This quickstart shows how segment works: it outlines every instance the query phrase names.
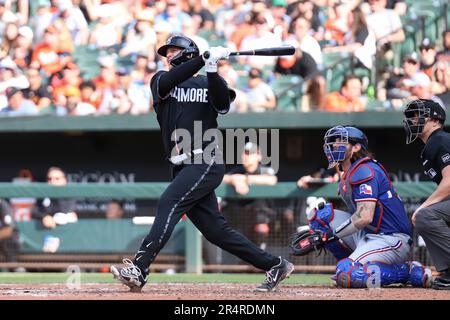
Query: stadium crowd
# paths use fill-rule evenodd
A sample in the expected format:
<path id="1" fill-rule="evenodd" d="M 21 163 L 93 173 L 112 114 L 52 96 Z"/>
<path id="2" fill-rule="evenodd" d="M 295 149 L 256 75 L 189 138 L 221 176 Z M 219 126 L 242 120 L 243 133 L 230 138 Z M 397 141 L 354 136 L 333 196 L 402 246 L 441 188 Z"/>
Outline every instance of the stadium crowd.
<path id="1" fill-rule="evenodd" d="M 48 114 L 65 115 L 118 114 L 140 114 L 150 112 L 152 103 L 149 82 L 154 73 L 165 66 L 156 53 L 156 49 L 172 34 L 181 33 L 192 38 L 203 52 L 210 46 L 222 45 L 234 51 L 292 44 L 297 48 L 295 55 L 281 57 L 245 56 L 221 62 L 219 72 L 237 92 L 238 96 L 230 109 L 234 112 L 260 112 L 281 109 L 281 99 L 292 88 L 298 97 L 292 109 L 300 111 L 318 110 L 336 112 L 360 112 L 369 109 L 370 101 L 385 102 L 383 108 L 400 109 L 407 100 L 415 98 L 433 98 L 449 106 L 450 70 L 450 30 L 444 26 L 439 29 L 434 38 L 414 35 L 414 47 L 408 52 L 401 48 L 407 37 L 403 23 L 416 19 L 420 13 L 415 10 L 411 1 L 398 0 L 167 0 L 0 0 L 0 116 L 19 116 Z M 351 64 L 339 77 L 334 77 L 334 69 L 340 66 L 342 57 L 349 57 Z M 443 24 L 436 19 L 427 29 Z M 392 56 L 400 56 L 401 63 L 395 64 Z M 445 1 L 436 0 L 432 2 L 444 6 Z M 437 19 L 442 12 L 436 9 Z M 329 61 L 338 57 L 334 64 Z"/>

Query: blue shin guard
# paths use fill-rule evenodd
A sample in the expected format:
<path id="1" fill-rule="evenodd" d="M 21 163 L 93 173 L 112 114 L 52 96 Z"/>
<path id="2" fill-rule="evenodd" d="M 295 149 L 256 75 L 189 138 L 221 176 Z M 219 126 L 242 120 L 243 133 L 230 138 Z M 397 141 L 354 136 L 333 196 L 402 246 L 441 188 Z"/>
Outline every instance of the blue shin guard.
<path id="1" fill-rule="evenodd" d="M 422 288 L 427 288 L 431 287 L 432 275 L 431 270 L 428 268 L 423 267 L 420 263 L 416 261 L 411 261 L 410 266 L 409 282 L 413 287 Z"/>
<path id="2" fill-rule="evenodd" d="M 336 268 L 336 273 L 334 278 L 338 286 L 346 288 L 373 288 L 387 285 L 395 283 L 407 283 L 409 280 L 409 272 L 410 268 L 408 264 L 389 264 L 378 262 L 369 262 L 363 265 L 348 258 L 338 261 Z"/>

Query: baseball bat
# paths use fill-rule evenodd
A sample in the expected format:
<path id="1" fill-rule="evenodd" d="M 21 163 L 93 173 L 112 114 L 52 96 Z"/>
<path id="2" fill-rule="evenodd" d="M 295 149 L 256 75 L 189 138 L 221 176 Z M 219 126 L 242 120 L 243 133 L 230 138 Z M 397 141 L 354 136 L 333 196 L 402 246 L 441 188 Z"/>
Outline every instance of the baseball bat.
<path id="1" fill-rule="evenodd" d="M 295 53 L 295 48 L 292 46 L 282 46 L 280 47 L 264 48 L 251 50 L 241 51 L 232 52 L 231 51 L 230 56 L 250 55 L 265 56 L 276 56 L 291 55 Z M 210 54 L 208 50 L 203 53 L 203 58 L 208 59 Z"/>

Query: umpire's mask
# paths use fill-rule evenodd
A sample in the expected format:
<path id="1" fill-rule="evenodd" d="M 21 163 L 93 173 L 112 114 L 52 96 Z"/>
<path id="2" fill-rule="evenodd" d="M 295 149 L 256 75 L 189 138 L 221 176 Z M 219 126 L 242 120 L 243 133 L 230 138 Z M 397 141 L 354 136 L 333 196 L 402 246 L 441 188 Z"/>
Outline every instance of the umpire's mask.
<path id="1" fill-rule="evenodd" d="M 409 144 L 416 140 L 418 136 L 422 133 L 426 122 L 428 118 L 437 119 L 443 124 L 445 121 L 446 116 L 444 108 L 438 103 L 432 100 L 424 99 L 418 99 L 412 101 L 408 103 L 404 111 L 405 119 L 404 117 L 403 124 L 406 135 L 406 144 Z"/>
<path id="2" fill-rule="evenodd" d="M 177 66 L 189 60 L 199 56 L 199 49 L 193 40 L 189 38 L 182 35 L 175 35 L 170 37 L 167 41 L 165 45 L 161 46 L 157 51 L 159 55 L 166 57 L 167 55 L 167 51 L 169 47 L 176 47 L 182 49 L 180 52 L 171 59 L 170 64 L 173 66 Z"/>

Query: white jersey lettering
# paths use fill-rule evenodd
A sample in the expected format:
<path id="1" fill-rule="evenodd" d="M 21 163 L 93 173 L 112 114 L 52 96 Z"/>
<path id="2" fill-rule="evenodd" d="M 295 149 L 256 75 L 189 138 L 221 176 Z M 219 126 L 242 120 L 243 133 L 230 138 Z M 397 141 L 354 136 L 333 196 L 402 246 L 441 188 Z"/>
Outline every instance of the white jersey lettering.
<path id="1" fill-rule="evenodd" d="M 182 88 L 176 87 L 170 93 L 171 97 L 175 98 L 178 102 L 196 102 L 207 103 L 208 101 L 207 96 L 208 92 L 208 88 Z"/>

